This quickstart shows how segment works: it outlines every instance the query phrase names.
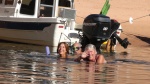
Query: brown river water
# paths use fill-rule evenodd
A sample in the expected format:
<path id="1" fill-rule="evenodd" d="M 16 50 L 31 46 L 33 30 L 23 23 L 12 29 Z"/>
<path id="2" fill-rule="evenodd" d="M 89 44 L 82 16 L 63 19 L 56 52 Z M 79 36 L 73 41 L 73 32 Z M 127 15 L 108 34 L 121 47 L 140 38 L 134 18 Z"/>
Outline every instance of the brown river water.
<path id="1" fill-rule="evenodd" d="M 57 59 L 55 55 L 46 56 L 45 50 L 45 46 L 32 45 L 26 44 L 15 43 L 5 42 L 0 42 L 0 84 L 143 84 L 149 84 L 150 80 L 150 47 L 136 48 L 138 47 L 129 47 L 126 49 L 120 48 L 114 53 L 103 53 L 103 54 L 108 62 L 109 63 L 103 64 L 97 64 L 81 62 L 81 63 L 74 62 L 73 60 L 76 56 L 71 56 L 70 58 L 66 60 L 62 59 Z"/>

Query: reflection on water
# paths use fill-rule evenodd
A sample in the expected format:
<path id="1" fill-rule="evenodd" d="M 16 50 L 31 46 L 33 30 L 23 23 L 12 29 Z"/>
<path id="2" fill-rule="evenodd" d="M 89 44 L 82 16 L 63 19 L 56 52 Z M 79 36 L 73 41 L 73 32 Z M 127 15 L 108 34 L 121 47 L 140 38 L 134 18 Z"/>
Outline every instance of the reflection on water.
<path id="1" fill-rule="evenodd" d="M 115 53 L 104 53 L 105 56 L 108 62 L 107 64 L 103 64 L 85 63 L 77 63 L 73 61 L 73 57 L 67 60 L 62 59 L 58 59 L 54 56 L 46 56 L 44 52 L 44 47 L 42 46 L 30 45 L 24 44 L 6 43 L 2 43 L 0 49 L 0 83 L 14 83 L 23 84 L 21 83 L 27 84 L 31 83 L 38 84 L 109 84 L 139 84 L 143 83 L 145 84 L 149 84 L 150 74 L 150 64 L 149 60 L 150 48 L 136 49 L 138 48 L 130 48 L 126 50 L 122 51 L 120 50 Z"/>

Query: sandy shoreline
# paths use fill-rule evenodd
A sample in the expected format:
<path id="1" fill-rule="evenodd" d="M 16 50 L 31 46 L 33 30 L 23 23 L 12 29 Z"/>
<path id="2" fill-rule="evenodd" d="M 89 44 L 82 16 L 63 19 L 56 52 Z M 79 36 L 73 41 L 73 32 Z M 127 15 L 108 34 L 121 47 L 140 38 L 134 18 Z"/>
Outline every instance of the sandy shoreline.
<path id="1" fill-rule="evenodd" d="M 132 45 L 130 46 L 135 46 L 139 47 L 143 46 L 150 46 L 150 32 L 149 34 L 150 27 L 150 23 L 149 25 L 150 19 L 150 0 L 110 0 L 110 4 L 111 6 L 109 11 L 108 12 L 107 16 L 108 16 L 113 19 L 115 19 L 120 22 L 123 28 L 123 33 L 121 34 L 121 38 L 128 38 Z M 81 0 L 75 0 L 75 9 L 77 10 L 77 14 L 76 21 L 78 24 L 82 24 L 83 21 L 86 16 L 90 14 L 99 14 L 102 7 L 105 1 L 106 0 L 85 0 L 87 1 Z M 131 24 L 128 22 L 125 21 L 128 21 L 131 16 L 133 19 L 133 24 Z M 127 23 L 122 23 L 125 22 L 126 22 Z"/>

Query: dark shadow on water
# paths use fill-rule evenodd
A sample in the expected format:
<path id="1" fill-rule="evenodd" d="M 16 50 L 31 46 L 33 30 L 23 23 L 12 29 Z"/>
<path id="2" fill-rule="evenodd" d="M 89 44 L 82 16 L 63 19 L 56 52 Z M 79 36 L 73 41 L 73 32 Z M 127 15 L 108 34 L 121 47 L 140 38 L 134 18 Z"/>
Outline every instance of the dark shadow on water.
<path id="1" fill-rule="evenodd" d="M 13 41 L 1 40 L 0 41 L 2 43 L 12 43 L 17 44 L 28 45 L 32 45 L 39 46 L 43 46 L 41 45 L 28 43 L 17 42 Z"/>
<path id="2" fill-rule="evenodd" d="M 139 64 L 150 65 L 150 62 L 145 61 L 143 60 L 139 60 L 127 59 L 116 59 L 115 62 L 120 61 L 126 63 Z"/>
<path id="3" fill-rule="evenodd" d="M 150 44 L 150 38 L 148 37 L 136 36 L 135 34 L 136 37 L 145 42 L 149 44 Z"/>
<path id="4" fill-rule="evenodd" d="M 125 51 L 123 52 L 116 53 L 116 52 L 111 53 L 109 52 L 105 53 L 107 52 L 103 53 L 103 54 L 105 58 L 106 59 L 108 64 L 115 64 L 119 62 L 120 64 L 120 62 L 123 63 L 138 64 L 150 65 L 150 62 L 149 61 L 141 60 L 131 59 L 127 59 L 127 58 L 130 53 L 129 53 Z"/>
<path id="5" fill-rule="evenodd" d="M 26 43 L 17 42 L 2 40 L 0 40 L 0 50 L 13 50 L 17 51 L 30 52 L 34 51 L 41 52 L 45 52 L 45 46 L 41 45 L 32 44 Z"/>

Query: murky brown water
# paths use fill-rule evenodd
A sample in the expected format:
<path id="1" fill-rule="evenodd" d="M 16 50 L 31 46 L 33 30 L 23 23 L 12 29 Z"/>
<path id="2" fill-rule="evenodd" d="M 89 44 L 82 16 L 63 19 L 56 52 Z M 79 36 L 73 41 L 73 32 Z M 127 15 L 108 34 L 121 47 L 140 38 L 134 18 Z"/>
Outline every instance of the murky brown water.
<path id="1" fill-rule="evenodd" d="M 78 63 L 74 62 L 72 58 L 71 58 L 67 60 L 63 60 L 63 59 L 59 60 L 54 56 L 46 56 L 45 51 L 45 47 L 43 46 L 31 45 L 26 44 L 10 43 L 1 42 L 0 45 L 0 83 L 3 84 L 3 83 L 7 84 L 11 83 L 16 84 L 31 84 L 29 83 L 37 84 L 140 84 L 144 83 L 145 84 L 149 84 L 150 76 L 150 47 L 144 47 L 140 49 L 135 47 L 130 47 L 126 50 L 122 49 L 117 49 L 117 52 L 112 54 L 108 53 L 104 53 L 106 59 L 107 59 L 108 63 L 106 64 L 100 64 L 96 65 L 91 63 Z"/>

